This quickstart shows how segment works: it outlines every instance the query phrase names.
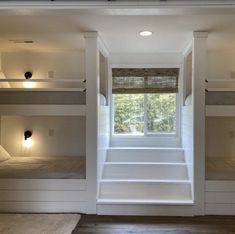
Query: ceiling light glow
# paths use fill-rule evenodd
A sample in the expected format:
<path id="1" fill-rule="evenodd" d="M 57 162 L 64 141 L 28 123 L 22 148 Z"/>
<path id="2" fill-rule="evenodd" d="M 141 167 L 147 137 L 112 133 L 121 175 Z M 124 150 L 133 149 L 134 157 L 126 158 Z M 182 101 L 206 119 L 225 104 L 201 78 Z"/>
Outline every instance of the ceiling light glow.
<path id="1" fill-rule="evenodd" d="M 150 35 L 154 34 L 150 31 L 142 31 L 138 34 L 140 34 L 140 36 L 146 36 L 144 37 L 148 36 L 152 36 Z"/>

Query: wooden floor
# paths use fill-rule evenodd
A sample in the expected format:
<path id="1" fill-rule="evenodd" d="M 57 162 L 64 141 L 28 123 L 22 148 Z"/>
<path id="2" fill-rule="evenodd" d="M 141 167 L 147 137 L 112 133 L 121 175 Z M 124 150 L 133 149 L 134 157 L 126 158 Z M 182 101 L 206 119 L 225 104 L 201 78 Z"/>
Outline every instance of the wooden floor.
<path id="1" fill-rule="evenodd" d="M 73 234 L 132 234 L 136 233 L 141 234 L 204 234 L 226 234 L 235 233 L 235 216 L 213 216 L 191 217 L 149 217 L 111 216 L 106 216 L 84 215 L 72 233 Z"/>

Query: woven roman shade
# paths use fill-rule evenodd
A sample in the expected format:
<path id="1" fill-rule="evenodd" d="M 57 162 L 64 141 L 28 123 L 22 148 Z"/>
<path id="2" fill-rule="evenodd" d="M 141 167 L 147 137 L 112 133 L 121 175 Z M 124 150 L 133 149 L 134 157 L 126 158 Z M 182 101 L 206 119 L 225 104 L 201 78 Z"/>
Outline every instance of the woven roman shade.
<path id="1" fill-rule="evenodd" d="M 113 82 L 112 87 L 112 94 L 125 94 L 146 93 L 178 93 L 178 81 L 179 69 L 177 68 L 119 68 L 113 68 L 112 71 Z"/>

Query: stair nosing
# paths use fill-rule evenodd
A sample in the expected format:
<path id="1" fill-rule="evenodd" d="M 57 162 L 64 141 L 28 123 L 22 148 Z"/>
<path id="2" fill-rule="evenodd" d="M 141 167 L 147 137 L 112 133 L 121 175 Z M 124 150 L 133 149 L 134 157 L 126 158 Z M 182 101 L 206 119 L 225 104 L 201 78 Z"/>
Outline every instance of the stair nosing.
<path id="1" fill-rule="evenodd" d="M 184 200 L 186 201 L 181 200 L 177 201 L 178 200 L 167 200 L 149 199 L 132 199 L 134 200 L 128 199 L 106 199 L 98 198 L 97 203 L 98 204 L 144 204 L 151 204 L 168 205 L 193 205 L 194 203 L 194 201 L 192 200 Z"/>
<path id="2" fill-rule="evenodd" d="M 106 149 L 109 150 L 129 150 L 127 149 L 132 150 L 173 150 L 184 151 L 184 149 L 180 147 L 110 147 Z"/>
<path id="3" fill-rule="evenodd" d="M 172 184 L 170 183 L 175 184 L 175 183 L 178 184 L 191 184 L 191 181 L 189 180 L 157 180 L 141 179 L 102 179 L 98 182 L 103 183 L 165 183 Z"/>
<path id="4" fill-rule="evenodd" d="M 129 162 L 131 161 L 123 162 L 124 161 L 120 162 L 115 162 L 111 161 L 111 162 L 106 161 L 104 164 L 105 165 L 164 165 L 162 166 L 168 165 L 172 165 L 179 166 L 179 165 L 186 166 L 189 165 L 185 162 L 135 162 L 137 161 Z"/>

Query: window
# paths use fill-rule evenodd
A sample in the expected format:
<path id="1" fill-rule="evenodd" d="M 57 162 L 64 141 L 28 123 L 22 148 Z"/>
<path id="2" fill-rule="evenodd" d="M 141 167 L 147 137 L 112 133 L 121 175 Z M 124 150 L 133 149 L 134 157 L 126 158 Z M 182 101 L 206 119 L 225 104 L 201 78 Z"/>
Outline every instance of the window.
<path id="1" fill-rule="evenodd" d="M 171 134 L 176 133 L 176 125 L 177 121 L 176 118 L 177 114 L 176 113 L 178 85 L 178 69 L 113 69 L 113 98 L 114 120 L 113 122 L 114 134 L 144 135 L 159 134 Z"/>

